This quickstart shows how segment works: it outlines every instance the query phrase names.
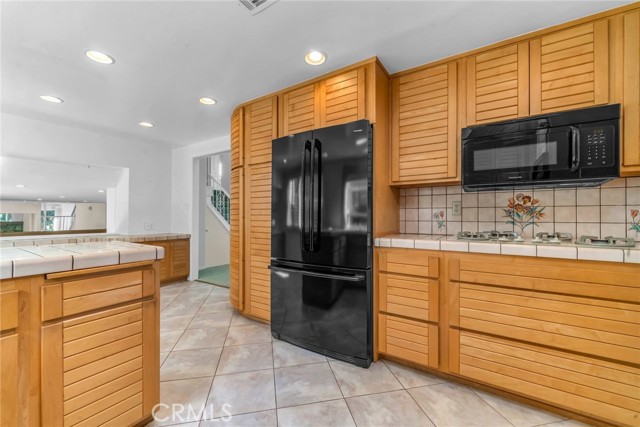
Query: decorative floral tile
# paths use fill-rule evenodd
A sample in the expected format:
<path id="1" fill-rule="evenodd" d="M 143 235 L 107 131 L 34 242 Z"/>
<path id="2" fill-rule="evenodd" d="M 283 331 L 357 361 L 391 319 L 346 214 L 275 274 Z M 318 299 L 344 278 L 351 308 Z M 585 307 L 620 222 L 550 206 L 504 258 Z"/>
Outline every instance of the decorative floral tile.
<path id="1" fill-rule="evenodd" d="M 506 208 L 503 208 L 505 223 L 512 225 L 523 234 L 526 227 L 530 227 L 534 228 L 536 225 L 534 220 L 544 218 L 545 214 L 544 213 L 545 207 L 540 205 L 540 201 L 529 194 L 518 193 L 513 197 L 509 198 Z"/>
<path id="2" fill-rule="evenodd" d="M 633 237 L 636 241 L 640 241 L 640 207 L 630 207 L 628 210 L 628 224 L 627 237 Z"/>

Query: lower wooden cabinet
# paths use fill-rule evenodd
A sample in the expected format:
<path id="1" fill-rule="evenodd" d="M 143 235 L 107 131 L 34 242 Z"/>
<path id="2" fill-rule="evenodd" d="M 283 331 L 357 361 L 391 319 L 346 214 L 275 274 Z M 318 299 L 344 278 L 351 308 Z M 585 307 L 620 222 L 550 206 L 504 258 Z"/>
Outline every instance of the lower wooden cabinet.
<path id="1" fill-rule="evenodd" d="M 185 239 L 144 242 L 143 244 L 163 247 L 165 251 L 165 255 L 164 259 L 160 260 L 160 283 L 167 283 L 182 280 L 186 280 L 189 274 L 190 268 L 190 239 Z"/>
<path id="2" fill-rule="evenodd" d="M 20 320 L 20 292 L 15 280 L 0 281 L 0 393 L 2 400 L 0 407 L 0 427 L 11 427 L 23 424 L 25 420 L 23 412 L 28 409 L 23 395 L 24 387 L 20 387 L 20 383 L 25 380 L 23 373 L 27 368 L 27 362 L 24 357 L 25 348 L 20 349 L 18 329 Z"/>
<path id="3" fill-rule="evenodd" d="M 381 313 L 378 319 L 378 343 L 380 353 L 406 360 L 421 365 L 437 369 L 438 365 L 438 326 L 433 324 L 417 321 L 407 318 Z"/>
<path id="4" fill-rule="evenodd" d="M 447 255 L 448 267 L 447 302 L 449 306 L 448 354 L 450 372 L 461 376 L 616 425 L 639 425 L 640 418 L 640 266 L 628 264 L 487 255 Z"/>

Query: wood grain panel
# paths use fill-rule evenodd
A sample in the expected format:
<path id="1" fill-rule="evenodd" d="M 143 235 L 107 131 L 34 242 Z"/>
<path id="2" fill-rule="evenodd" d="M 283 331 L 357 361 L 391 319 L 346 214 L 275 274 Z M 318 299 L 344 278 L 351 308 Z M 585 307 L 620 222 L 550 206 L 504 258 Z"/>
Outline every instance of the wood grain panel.
<path id="1" fill-rule="evenodd" d="M 231 205 L 230 211 L 230 300 L 233 306 L 239 310 L 244 310 L 244 305 L 243 291 L 244 285 L 244 232 L 244 208 L 243 210 L 244 202 L 243 196 L 244 192 L 244 170 L 241 168 L 231 171 L 230 184 Z"/>
<path id="2" fill-rule="evenodd" d="M 437 326 L 432 324 L 424 323 L 409 319 L 380 313 L 378 317 L 378 340 L 380 353 L 386 354 L 419 364 L 425 366 L 438 367 L 438 354 L 437 341 L 433 340 L 434 335 L 437 336 Z M 434 341 L 436 344 L 434 349 Z"/>
<path id="3" fill-rule="evenodd" d="M 249 314 L 266 320 L 270 320 L 270 273 L 268 266 L 270 262 L 271 240 L 271 163 L 252 166 L 247 169 L 245 200 L 246 211 L 245 218 L 246 229 L 245 238 L 245 246 L 246 250 L 245 259 L 245 309 Z"/>
<path id="4" fill-rule="evenodd" d="M 410 317 L 418 320 L 438 322 L 438 281 L 411 276 L 407 276 L 395 274 L 379 273 L 378 279 L 379 293 L 380 296 L 379 303 L 380 310 L 386 313 Z"/>
<path id="5" fill-rule="evenodd" d="M 310 84 L 282 94 L 282 129 L 279 135 L 284 136 L 314 129 L 320 127 L 319 84 Z M 336 112 L 332 110 L 329 112 Z"/>
<path id="6" fill-rule="evenodd" d="M 617 425 L 637 425 L 640 418 L 640 399 L 638 393 L 640 382 L 640 370 L 637 366 L 627 366 L 560 351 L 478 334 L 466 331 L 460 331 L 460 374 L 487 384 L 507 389 L 555 405 L 559 405 L 589 415 L 595 415 Z"/>
<path id="7" fill-rule="evenodd" d="M 601 20 L 555 32 L 531 41 L 531 113 L 536 114 L 609 103 L 609 57 L 608 20 Z"/>
<path id="8" fill-rule="evenodd" d="M 320 127 L 337 125 L 365 118 L 365 67 L 360 67 L 341 74 L 335 75 L 323 81 L 319 82 L 318 86 L 320 114 L 313 117 L 320 119 Z"/>
<path id="9" fill-rule="evenodd" d="M 14 290 L 12 291 L 0 293 L 0 331 L 4 331 L 16 328 L 18 327 L 19 297 L 19 290 Z"/>
<path id="10" fill-rule="evenodd" d="M 622 130 L 623 139 L 622 144 L 622 164 L 621 173 L 628 176 L 635 175 L 640 175 L 640 52 L 640 9 L 625 14 L 623 24 L 623 63 L 622 82 L 623 90 L 622 107 L 623 111 Z"/>
<path id="11" fill-rule="evenodd" d="M 231 168 L 232 170 L 237 168 L 243 166 L 244 162 L 244 110 L 242 106 L 232 111 L 230 128 L 231 164 Z"/>
<path id="12" fill-rule="evenodd" d="M 437 253 L 427 251 L 406 249 L 389 249 L 385 248 L 378 251 L 378 265 L 379 271 L 384 272 L 433 278 L 437 279 L 439 276 L 439 258 Z"/>
<path id="13" fill-rule="evenodd" d="M 102 292 L 90 294 L 78 297 L 65 299 L 63 301 L 63 315 L 67 316 L 84 312 L 134 300 L 142 297 L 142 283 L 137 285 L 129 286 Z"/>
<path id="14" fill-rule="evenodd" d="M 143 388 L 141 380 L 113 391 L 113 393 L 107 395 L 80 408 L 75 411 L 65 415 L 64 420 L 65 426 L 73 426 L 98 414 L 109 409 L 117 403 L 134 395 L 142 395 Z M 113 414 L 109 414 L 108 420 L 114 418 Z"/>
<path id="15" fill-rule="evenodd" d="M 472 124 L 504 120 L 529 115 L 529 47 L 527 42 L 522 42 L 484 52 L 467 58 L 467 99 L 466 112 L 467 124 Z"/>
<path id="16" fill-rule="evenodd" d="M 2 405 L 0 405 L 0 426 L 5 427 L 11 427 L 19 425 L 18 416 L 18 411 L 20 406 L 18 384 L 19 368 L 18 359 L 18 334 L 5 336 L 0 338 L 0 390 L 2 398 Z"/>
<path id="17" fill-rule="evenodd" d="M 250 165 L 262 163 L 271 161 L 271 152 L 272 140 L 278 137 L 278 129 L 277 122 L 278 110 L 277 106 L 278 96 L 273 96 L 248 105 L 244 108 L 245 112 L 244 121 L 244 151 L 246 158 L 245 163 Z"/>
<path id="18" fill-rule="evenodd" d="M 392 148 L 393 156 L 391 160 L 392 178 L 393 182 L 448 180 L 456 179 L 457 175 L 457 63 L 453 62 L 407 74 L 392 80 Z"/>
<path id="19" fill-rule="evenodd" d="M 172 254 L 171 265 L 171 278 L 186 278 L 189 273 L 189 259 L 190 253 L 189 240 L 178 240 L 171 243 Z"/>

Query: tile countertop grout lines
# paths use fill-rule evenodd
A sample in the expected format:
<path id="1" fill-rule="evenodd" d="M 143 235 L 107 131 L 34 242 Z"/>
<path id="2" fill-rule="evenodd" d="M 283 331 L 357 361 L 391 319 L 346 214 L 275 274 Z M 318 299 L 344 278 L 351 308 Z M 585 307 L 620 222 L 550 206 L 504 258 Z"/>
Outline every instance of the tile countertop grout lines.
<path id="1" fill-rule="evenodd" d="M 512 242 L 458 240 L 455 236 L 441 235 L 397 234 L 374 239 L 376 247 L 404 248 L 423 250 L 434 250 L 477 253 L 484 253 L 510 255 L 585 260 L 630 263 L 640 263 L 640 249 L 637 244 L 635 248 L 582 246 L 573 243 L 549 244 L 534 243 L 529 239 L 522 243 Z"/>

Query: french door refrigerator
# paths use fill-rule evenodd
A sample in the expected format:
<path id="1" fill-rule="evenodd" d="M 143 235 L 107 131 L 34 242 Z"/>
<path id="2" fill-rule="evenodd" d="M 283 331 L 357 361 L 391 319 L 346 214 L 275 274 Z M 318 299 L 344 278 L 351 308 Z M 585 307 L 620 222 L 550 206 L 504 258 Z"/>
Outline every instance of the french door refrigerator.
<path id="1" fill-rule="evenodd" d="M 287 136 L 273 140 L 272 150 L 271 263 L 271 331 L 275 338 L 363 367 L 369 367 L 372 357 L 372 128 L 366 119 L 342 125 L 329 127 Z"/>

